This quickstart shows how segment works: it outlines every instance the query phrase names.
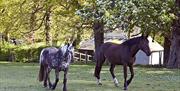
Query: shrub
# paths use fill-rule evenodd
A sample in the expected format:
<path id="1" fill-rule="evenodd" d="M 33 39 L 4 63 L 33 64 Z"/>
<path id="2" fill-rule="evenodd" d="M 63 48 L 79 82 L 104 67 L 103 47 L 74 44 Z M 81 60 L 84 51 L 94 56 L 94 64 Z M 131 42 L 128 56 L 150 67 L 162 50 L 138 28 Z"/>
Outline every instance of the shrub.
<path id="1" fill-rule="evenodd" d="M 46 47 L 45 44 L 46 43 L 38 43 L 30 45 L 18 45 L 16 46 L 12 44 L 8 43 L 5 44 L 0 47 L 0 60 L 7 61 L 5 60 L 9 61 L 22 62 L 38 62 L 40 53 L 42 49 Z"/>

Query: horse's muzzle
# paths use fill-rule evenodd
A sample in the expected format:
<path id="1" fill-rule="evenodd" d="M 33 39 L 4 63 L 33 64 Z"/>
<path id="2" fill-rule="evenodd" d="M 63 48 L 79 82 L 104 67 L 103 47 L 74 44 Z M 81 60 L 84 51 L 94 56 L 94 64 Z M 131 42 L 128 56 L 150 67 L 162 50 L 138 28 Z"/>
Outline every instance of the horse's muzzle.
<path id="1" fill-rule="evenodd" d="M 149 56 L 153 53 L 151 52 L 149 52 L 148 51 L 147 56 Z"/>

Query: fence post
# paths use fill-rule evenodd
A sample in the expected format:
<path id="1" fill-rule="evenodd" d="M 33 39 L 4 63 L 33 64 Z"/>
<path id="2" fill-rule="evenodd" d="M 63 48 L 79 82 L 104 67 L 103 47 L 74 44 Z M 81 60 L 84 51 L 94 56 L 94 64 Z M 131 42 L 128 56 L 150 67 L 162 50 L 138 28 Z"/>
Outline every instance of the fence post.
<path id="1" fill-rule="evenodd" d="M 81 61 L 81 53 L 79 53 L 79 61 Z"/>
<path id="2" fill-rule="evenodd" d="M 85 53 L 85 63 L 87 64 L 88 59 L 86 58 L 88 58 L 87 51 Z"/>
<path id="3" fill-rule="evenodd" d="M 88 55 L 87 54 L 88 59 L 87 57 L 87 61 L 89 61 L 90 56 Z"/>
<path id="4" fill-rule="evenodd" d="M 151 63 L 149 64 L 153 65 L 152 62 L 153 64 L 152 60 L 153 62 L 152 58 L 153 60 L 153 51 L 150 56 L 151 58 Z"/>
<path id="5" fill-rule="evenodd" d="M 162 53 L 163 52 L 159 51 L 159 62 L 160 66 L 162 66 L 162 62 L 161 61 L 162 57 Z"/>

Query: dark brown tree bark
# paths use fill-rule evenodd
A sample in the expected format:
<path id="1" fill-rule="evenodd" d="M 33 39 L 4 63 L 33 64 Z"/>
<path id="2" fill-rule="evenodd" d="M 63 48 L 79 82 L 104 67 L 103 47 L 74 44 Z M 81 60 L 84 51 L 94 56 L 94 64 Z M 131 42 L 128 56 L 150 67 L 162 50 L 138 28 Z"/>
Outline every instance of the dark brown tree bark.
<path id="1" fill-rule="evenodd" d="M 7 43 L 9 40 L 9 32 L 8 27 L 4 33 L 4 39 Z"/>
<path id="2" fill-rule="evenodd" d="M 31 32 L 29 34 L 30 43 L 34 43 L 35 37 L 35 33 L 34 35 L 35 31 L 34 33 L 35 30 L 34 29 L 36 24 L 35 23 L 36 16 L 34 11 L 32 11 L 30 18 L 30 30 Z"/>
<path id="3" fill-rule="evenodd" d="M 93 25 L 94 38 L 95 44 L 95 51 L 97 51 L 99 47 L 100 47 L 103 42 L 104 44 L 104 25 L 102 21 L 95 21 Z"/>
<path id="4" fill-rule="evenodd" d="M 44 18 L 43 16 L 41 23 L 38 25 L 37 22 L 37 15 L 36 15 L 41 9 L 42 11 L 43 6 L 40 6 L 38 3 L 38 1 L 34 1 L 33 3 L 32 10 L 30 14 L 30 19 L 29 20 L 30 24 L 29 28 L 30 26 L 30 31 L 26 33 L 28 33 L 29 42 L 32 43 L 36 42 L 35 41 L 35 31 L 39 29 L 42 25 Z"/>
<path id="5" fill-rule="evenodd" d="M 172 25 L 172 29 L 173 27 L 172 31 L 171 44 L 170 51 L 169 60 L 167 66 L 169 68 L 180 68 L 180 12 L 175 12 L 175 14 L 178 18 L 174 20 L 173 24 Z M 180 0 L 176 0 L 175 2 L 176 6 L 176 8 L 180 9 Z"/>
<path id="6" fill-rule="evenodd" d="M 163 65 L 166 66 L 168 62 L 169 59 L 170 47 L 171 44 L 170 37 L 164 36 L 164 55 L 163 60 L 164 58 L 163 63 Z"/>
<path id="7" fill-rule="evenodd" d="M 46 45 L 51 45 L 50 42 L 51 44 L 50 40 L 51 42 L 50 29 L 50 18 L 51 14 L 50 16 L 51 13 L 50 8 L 51 10 L 50 6 L 46 11 L 45 16 L 44 27 L 45 25 L 45 33 L 46 39 L 45 37 L 46 41 Z"/>

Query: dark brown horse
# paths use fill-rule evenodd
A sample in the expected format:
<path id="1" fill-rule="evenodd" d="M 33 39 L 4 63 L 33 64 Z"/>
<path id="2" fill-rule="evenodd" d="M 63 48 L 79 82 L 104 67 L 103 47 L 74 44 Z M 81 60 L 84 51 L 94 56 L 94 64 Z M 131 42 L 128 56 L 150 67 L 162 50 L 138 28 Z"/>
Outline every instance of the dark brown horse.
<path id="1" fill-rule="evenodd" d="M 98 85 L 102 85 L 100 79 L 100 73 L 102 66 L 106 59 L 107 60 L 108 60 L 110 64 L 110 72 L 114 81 L 115 85 L 118 86 L 118 79 L 117 81 L 115 74 L 114 76 L 114 71 L 115 65 L 123 65 L 124 77 L 124 90 L 127 90 L 128 85 L 130 84 L 134 76 L 133 63 L 134 65 L 135 60 L 135 56 L 138 51 L 141 50 L 146 53 L 147 56 L 150 56 L 151 52 L 149 46 L 149 42 L 147 38 L 149 36 L 141 36 L 139 37 L 133 38 L 126 41 L 121 44 L 116 44 L 109 42 L 102 44 L 98 50 L 95 54 L 96 65 L 94 75 L 97 79 L 97 83 Z M 131 73 L 131 76 L 129 80 L 127 80 L 127 66 L 128 66 Z"/>
<path id="2" fill-rule="evenodd" d="M 53 90 L 55 89 L 57 84 L 59 80 L 59 73 L 60 71 L 64 71 L 63 89 L 63 91 L 67 91 L 67 75 L 69 67 L 70 64 L 73 59 L 73 56 L 74 48 L 72 44 L 68 45 L 70 44 L 66 45 L 60 48 L 51 47 L 43 49 L 41 52 L 40 57 L 40 63 L 39 78 L 39 82 L 44 81 L 43 85 L 45 86 L 43 87 L 47 87 L 47 85 L 49 85 L 49 88 Z M 50 80 L 49 74 L 53 68 L 54 70 L 55 68 L 55 73 L 56 79 L 54 84 L 52 84 Z M 47 83 L 48 81 L 48 84 Z"/>

